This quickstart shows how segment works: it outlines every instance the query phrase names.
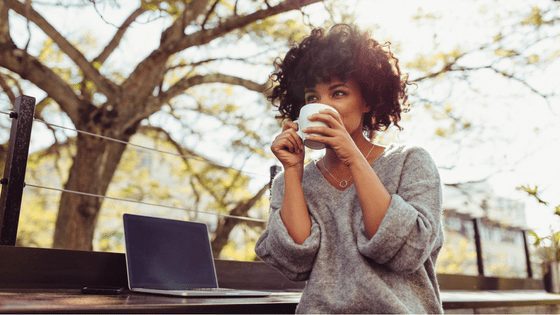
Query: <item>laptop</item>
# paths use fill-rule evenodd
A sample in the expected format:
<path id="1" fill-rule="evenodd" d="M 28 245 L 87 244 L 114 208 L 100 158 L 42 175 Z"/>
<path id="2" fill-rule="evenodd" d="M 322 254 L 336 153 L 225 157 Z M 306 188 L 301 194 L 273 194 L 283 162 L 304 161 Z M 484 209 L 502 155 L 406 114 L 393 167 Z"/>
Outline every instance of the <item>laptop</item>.
<path id="1" fill-rule="evenodd" d="M 125 252 L 128 282 L 129 290 L 136 292 L 151 293 L 187 297 L 225 297 L 269 296 L 272 292 L 219 288 L 208 232 L 207 224 L 202 223 L 167 219 L 129 214 L 123 214 L 125 245 Z"/>

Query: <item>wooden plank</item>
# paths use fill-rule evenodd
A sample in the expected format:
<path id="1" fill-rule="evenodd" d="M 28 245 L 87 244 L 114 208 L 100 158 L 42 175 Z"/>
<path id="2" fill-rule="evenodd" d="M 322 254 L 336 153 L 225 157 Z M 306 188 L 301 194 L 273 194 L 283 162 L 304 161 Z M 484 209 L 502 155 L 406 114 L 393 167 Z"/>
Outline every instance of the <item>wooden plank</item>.
<path id="1" fill-rule="evenodd" d="M 0 246 L 0 288 L 80 288 L 86 285 L 98 285 L 127 286 L 127 280 L 124 254 L 50 249 L 31 248 L 7 246 Z M 305 282 L 294 282 L 287 279 L 277 270 L 262 262 L 248 262 L 215 260 L 219 284 L 223 287 L 246 289 L 270 289 L 285 290 L 302 289 Z M 438 279 L 441 290 L 544 290 L 543 280 L 522 278 L 517 279 L 463 275 L 437 274 Z"/>
<path id="2" fill-rule="evenodd" d="M 476 276 L 452 274 L 438 274 L 437 276 L 439 285 L 441 290 L 475 290 L 473 291 L 482 290 L 544 290 L 544 285 L 541 279 L 515 278 L 505 278 L 481 276 Z"/>
<path id="3" fill-rule="evenodd" d="M 0 246 L 0 288 L 80 288 L 84 286 L 106 285 L 127 287 L 127 280 L 124 254 L 52 249 L 31 248 L 7 246 Z"/>
<path id="4" fill-rule="evenodd" d="M 124 253 L 117 253 L 93 252 L 55 249 L 28 248 L 23 247 L 0 246 L 0 288 L 80 288 L 87 285 L 91 286 L 102 285 L 127 287 L 127 279 Z M 217 276 L 220 286 L 224 287 L 244 289 L 274 289 L 283 290 L 304 288 L 305 282 L 294 282 L 287 279 L 279 272 L 263 262 L 246 262 L 219 260 L 215 260 Z"/>

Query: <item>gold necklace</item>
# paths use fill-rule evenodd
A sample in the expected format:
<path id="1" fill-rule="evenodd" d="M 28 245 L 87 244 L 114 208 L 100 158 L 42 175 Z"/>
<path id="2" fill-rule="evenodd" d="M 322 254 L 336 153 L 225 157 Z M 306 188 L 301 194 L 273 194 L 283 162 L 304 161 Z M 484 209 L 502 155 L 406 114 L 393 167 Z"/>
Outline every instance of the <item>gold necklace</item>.
<path id="1" fill-rule="evenodd" d="M 346 188 L 349 184 L 350 179 L 351 181 L 352 176 L 351 176 L 347 179 L 340 180 L 333 175 L 328 169 L 325 163 L 325 158 L 322 159 L 324 169 L 325 169 L 330 176 L 338 182 L 339 187 L 344 188 Z M 370 149 L 365 158 L 366 158 L 366 161 L 375 146 L 374 144 Z"/>

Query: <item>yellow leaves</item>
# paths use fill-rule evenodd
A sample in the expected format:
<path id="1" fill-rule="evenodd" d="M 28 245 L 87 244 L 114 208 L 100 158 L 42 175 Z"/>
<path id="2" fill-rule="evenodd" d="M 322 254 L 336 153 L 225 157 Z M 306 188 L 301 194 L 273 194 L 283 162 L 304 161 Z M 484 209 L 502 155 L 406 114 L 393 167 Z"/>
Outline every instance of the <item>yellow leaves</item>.
<path id="1" fill-rule="evenodd" d="M 39 61 L 50 64 L 51 63 L 55 63 L 62 62 L 64 54 L 61 52 L 52 39 L 48 38 L 43 42 L 43 46 L 40 51 L 37 57 Z"/>
<path id="2" fill-rule="evenodd" d="M 236 112 L 238 109 L 239 111 L 239 106 L 234 104 L 226 104 L 223 109 L 224 112 L 230 114 Z M 229 96 L 233 95 L 233 93 L 231 94 L 229 94 Z"/>
<path id="3" fill-rule="evenodd" d="M 419 54 L 417 56 L 413 61 L 406 63 L 406 67 L 414 68 L 420 71 L 425 72 L 429 72 L 436 68 L 440 68 L 447 64 L 453 63 L 456 59 L 462 55 L 462 50 L 455 48 L 447 52 L 439 52 L 433 55 L 429 55 Z"/>
<path id="4" fill-rule="evenodd" d="M 256 241 L 249 242 L 245 243 L 241 246 L 236 246 L 235 242 L 229 241 L 223 248 L 220 254 L 220 259 L 234 260 L 241 261 L 253 261 L 256 256 L 254 250 L 255 244 L 256 246 Z"/>
<path id="5" fill-rule="evenodd" d="M 532 54 L 526 57 L 527 59 L 528 64 L 534 64 L 539 62 L 540 60 L 540 56 L 535 54 Z"/>
<path id="6" fill-rule="evenodd" d="M 521 23 L 523 25 L 533 25 L 539 27 L 544 23 L 543 19 L 542 12 L 540 8 L 536 6 L 533 6 L 530 13 Z"/>
<path id="7" fill-rule="evenodd" d="M 548 202 L 542 199 L 541 198 L 539 195 L 539 190 L 537 185 L 536 185 L 533 187 L 532 187 L 528 185 L 522 185 L 515 188 L 518 190 L 523 191 L 527 193 L 530 196 L 536 199 L 538 203 L 542 204 L 546 206 L 549 204 Z"/>
<path id="8" fill-rule="evenodd" d="M 102 66 L 101 62 L 97 61 L 96 61 L 92 63 L 92 65 L 96 70 L 100 70 L 101 66 Z"/>
<path id="9" fill-rule="evenodd" d="M 423 72 L 428 72 L 435 67 L 438 61 L 438 60 L 435 56 L 431 56 L 419 54 L 413 61 L 406 63 L 406 67 L 409 68 L 413 68 Z"/>
<path id="10" fill-rule="evenodd" d="M 142 0 L 141 3 L 142 8 L 151 11 L 162 11 L 166 12 L 171 16 L 177 17 L 185 8 L 187 6 L 193 1 L 191 0 L 169 0 L 165 1 L 159 0 Z"/>
<path id="11" fill-rule="evenodd" d="M 446 137 L 447 135 L 447 131 L 444 129 L 440 127 L 437 127 L 435 131 L 435 135 L 441 137 Z"/>
<path id="12" fill-rule="evenodd" d="M 494 51 L 495 55 L 499 57 L 503 57 L 507 58 L 519 55 L 519 54 L 517 51 L 510 49 L 499 48 Z"/>
<path id="13" fill-rule="evenodd" d="M 419 7 L 416 13 L 411 17 L 413 21 L 430 20 L 436 20 L 440 18 L 441 16 L 436 14 L 432 12 L 427 12 L 421 7 Z"/>
<path id="14" fill-rule="evenodd" d="M 495 43 L 502 40 L 503 39 L 503 35 L 501 32 L 499 33 L 493 37 L 493 42 Z"/>
<path id="15" fill-rule="evenodd" d="M 474 242 L 470 241 L 464 236 L 456 232 L 445 230 L 446 236 L 445 234 L 446 241 L 439 255 L 436 267 L 438 273 L 455 274 L 473 274 L 477 272 L 476 267 L 476 253 L 474 245 Z"/>
<path id="16" fill-rule="evenodd" d="M 272 37 L 273 39 L 286 40 L 286 39 L 290 42 L 296 42 L 302 40 L 307 34 L 306 28 L 299 19 L 281 19 L 275 15 L 271 17 L 257 21 L 240 30 L 240 35 L 243 35 L 247 33 L 255 35 L 261 38 Z"/>
<path id="17" fill-rule="evenodd" d="M 234 91 L 233 86 L 229 85 L 227 85 L 223 88 L 223 92 L 224 92 L 226 96 L 232 96 Z"/>

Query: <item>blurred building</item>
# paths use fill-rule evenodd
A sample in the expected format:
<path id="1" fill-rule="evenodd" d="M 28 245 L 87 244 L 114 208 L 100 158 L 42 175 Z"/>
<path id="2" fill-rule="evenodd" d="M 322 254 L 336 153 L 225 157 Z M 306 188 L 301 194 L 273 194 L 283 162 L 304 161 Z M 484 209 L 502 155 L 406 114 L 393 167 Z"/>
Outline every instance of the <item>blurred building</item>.
<path id="1" fill-rule="evenodd" d="M 480 218 L 486 221 L 501 225 L 518 229 L 528 229 L 525 211 L 525 206 L 524 202 L 500 196 L 495 195 L 490 185 L 486 182 L 474 182 L 476 183 L 445 184 L 443 190 L 443 207 L 445 212 L 447 212 L 473 218 Z"/>
<path id="2" fill-rule="evenodd" d="M 474 225 L 473 220 L 478 218 L 485 275 L 492 276 L 519 278 L 527 277 L 526 262 L 523 235 L 522 231 L 528 229 L 525 212 L 525 206 L 523 202 L 500 196 L 495 195 L 490 185 L 486 182 L 448 184 L 444 185 L 443 194 L 444 222 L 446 238 L 441 272 L 452 273 L 477 274 L 476 251 L 474 236 Z"/>

